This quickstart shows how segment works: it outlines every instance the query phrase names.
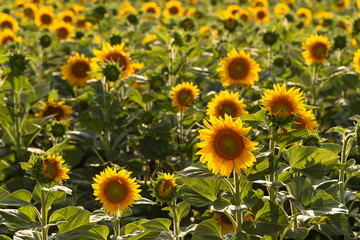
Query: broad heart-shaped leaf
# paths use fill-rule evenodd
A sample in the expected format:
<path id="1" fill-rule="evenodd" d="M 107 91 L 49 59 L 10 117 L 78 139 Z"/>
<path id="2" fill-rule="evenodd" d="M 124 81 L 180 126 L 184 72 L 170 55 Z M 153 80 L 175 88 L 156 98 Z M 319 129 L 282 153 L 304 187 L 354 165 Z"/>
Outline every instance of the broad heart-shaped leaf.
<path id="1" fill-rule="evenodd" d="M 171 220 L 164 218 L 159 218 L 155 219 L 152 219 L 140 225 L 147 229 L 151 231 L 156 231 L 160 232 L 166 230 L 164 231 L 169 231 L 169 227 L 170 227 L 172 223 Z"/>
<path id="2" fill-rule="evenodd" d="M 45 194 L 47 200 L 46 205 L 47 210 L 53 204 L 59 203 L 65 200 L 66 196 L 66 193 L 61 191 L 47 191 L 46 189 Z M 41 185 L 37 184 L 33 192 L 33 197 L 35 200 L 40 202 L 40 186 Z"/>
<path id="3" fill-rule="evenodd" d="M 116 220 L 116 218 L 115 216 L 111 216 L 103 210 L 94 210 L 96 211 L 92 212 L 89 219 L 90 223 L 104 221 L 111 221 Z"/>
<path id="4" fill-rule="evenodd" d="M 308 205 L 311 201 L 312 194 L 314 189 L 310 181 L 310 180 L 307 179 L 302 177 L 294 177 L 288 186 L 293 197 L 304 206 Z"/>
<path id="5" fill-rule="evenodd" d="M 261 110 L 257 112 L 256 113 L 242 116 L 239 118 L 244 122 L 245 122 L 251 126 L 254 127 L 256 127 L 261 123 L 265 124 L 265 119 L 266 111 L 262 110 Z"/>
<path id="6" fill-rule="evenodd" d="M 122 238 L 128 240 L 147 239 L 151 240 L 152 239 L 157 239 L 157 238 L 160 234 L 160 232 L 158 231 L 151 231 L 142 226 L 142 224 L 143 224 L 149 221 L 150 220 L 144 219 L 142 219 L 138 222 L 132 222 L 123 227 L 121 231 L 122 231 Z"/>
<path id="7" fill-rule="evenodd" d="M 286 236 L 286 237 L 300 240 L 305 239 L 309 232 L 308 228 L 300 227 L 295 229 L 293 228 L 291 228 L 287 231 Z"/>
<path id="8" fill-rule="evenodd" d="M 310 132 L 306 129 L 308 128 L 302 128 L 304 129 L 300 129 L 289 132 L 283 133 L 275 133 L 272 135 L 272 139 L 279 145 L 281 151 L 283 149 L 290 144 L 293 143 L 300 141 L 309 136 Z"/>
<path id="9" fill-rule="evenodd" d="M 187 202 L 185 201 L 183 201 L 178 204 L 177 205 L 176 210 L 177 208 L 177 218 L 178 222 L 180 222 L 182 218 L 186 217 L 188 214 L 190 210 L 191 205 Z M 170 206 L 168 207 L 162 208 L 163 212 L 165 210 L 169 211 L 169 214 L 172 218 L 173 216 L 173 214 Z"/>
<path id="10" fill-rule="evenodd" d="M 31 230 L 21 230 L 16 232 L 13 239 L 16 240 L 42 240 L 38 238 L 37 233 L 35 230 L 29 229 Z M 40 232 L 39 235 L 40 236 L 41 236 Z"/>
<path id="11" fill-rule="evenodd" d="M 60 221 L 66 221 L 68 222 L 58 224 L 59 233 L 60 235 L 82 226 L 89 223 L 89 218 L 91 214 L 90 212 L 80 207 L 76 207 L 70 206 L 55 211 L 50 217 L 49 222 L 52 223 Z"/>
<path id="12" fill-rule="evenodd" d="M 85 224 L 87 225 L 82 225 L 82 226 L 67 232 L 63 234 L 58 235 L 58 240 L 70 240 L 74 239 L 79 240 L 88 240 L 86 239 L 95 240 L 107 240 L 107 237 L 109 233 L 109 229 L 107 226 L 91 224 Z"/>
<path id="13" fill-rule="evenodd" d="M 18 190 L 12 193 L 7 197 L 4 198 L 0 200 L 0 205 L 13 206 L 27 206 L 31 205 L 31 201 L 32 195 L 29 191 L 22 189 L 20 190 Z M 0 191 L 3 193 L 1 193 L 3 196 L 7 194 L 2 190 Z"/>
<path id="14" fill-rule="evenodd" d="M 0 216 L 5 219 L 1 222 L 5 225 L 9 227 L 13 227 L 16 229 L 28 229 L 34 227 L 39 227 L 41 226 L 38 222 L 34 221 L 33 217 L 31 216 L 26 212 L 24 213 L 18 210 L 14 209 L 0 209 Z"/>
<path id="15" fill-rule="evenodd" d="M 31 85 L 26 77 L 22 75 L 19 76 L 9 75 L 7 79 L 5 81 L 2 86 L 2 89 L 7 90 L 12 90 L 19 93 L 24 89 L 29 89 L 33 90 L 32 86 Z"/>
<path id="16" fill-rule="evenodd" d="M 256 205 L 253 209 L 257 209 L 254 222 L 246 221 L 243 224 L 243 228 L 247 233 L 251 234 L 262 235 L 266 235 L 276 233 L 284 230 L 288 225 L 288 221 L 285 213 L 283 209 L 279 206 L 266 199 L 261 199 L 263 200 Z"/>
<path id="17" fill-rule="evenodd" d="M 198 225 L 195 230 L 193 236 L 191 240 L 223 240 L 221 233 L 221 228 L 219 224 L 214 220 L 213 219 L 209 219 L 204 221 L 199 224 Z"/>
<path id="18" fill-rule="evenodd" d="M 301 172 L 307 177 L 311 179 L 320 179 L 326 175 L 336 164 L 338 160 L 339 156 L 333 152 L 323 149 L 312 146 L 305 146 L 297 145 L 288 149 L 287 153 L 291 169 L 296 172 Z"/>
<path id="19" fill-rule="evenodd" d="M 179 194 L 181 197 L 183 199 L 190 204 L 197 207 L 203 207 L 208 205 L 211 204 L 212 201 L 201 195 L 195 191 L 191 189 L 192 188 L 186 186 L 182 186 L 179 190 Z"/>
<path id="20" fill-rule="evenodd" d="M 317 190 L 313 192 L 310 205 L 309 205 L 305 208 L 310 210 L 305 211 L 311 216 L 320 216 L 327 215 L 331 214 L 331 215 L 335 214 L 348 213 L 347 208 L 342 204 L 341 204 L 335 200 L 332 196 L 326 193 L 327 192 L 321 189 L 317 189 Z"/>
<path id="21" fill-rule="evenodd" d="M 221 180 L 219 179 L 204 179 L 189 177 L 181 177 L 177 180 L 185 185 L 185 186 L 180 189 L 185 188 L 179 193 L 184 193 L 184 200 L 186 200 L 186 191 L 187 193 L 192 192 L 196 194 L 194 196 L 199 195 L 206 200 L 210 201 L 211 202 L 215 201 L 217 198 L 217 193 L 221 185 Z M 192 204 L 192 201 L 188 203 Z"/>
<path id="22" fill-rule="evenodd" d="M 185 177 L 189 177 L 202 178 L 211 179 L 222 178 L 223 176 L 219 174 L 216 175 L 209 171 L 206 165 L 206 164 L 201 163 L 197 163 L 184 169 L 178 172 L 178 174 L 183 176 Z"/>
<path id="23" fill-rule="evenodd" d="M 342 214 L 336 214 L 338 215 L 323 216 L 316 226 L 315 227 L 316 230 L 329 236 L 340 235 L 344 236 L 345 235 L 349 235 L 351 231 L 352 233 L 351 227 L 346 217 Z"/>

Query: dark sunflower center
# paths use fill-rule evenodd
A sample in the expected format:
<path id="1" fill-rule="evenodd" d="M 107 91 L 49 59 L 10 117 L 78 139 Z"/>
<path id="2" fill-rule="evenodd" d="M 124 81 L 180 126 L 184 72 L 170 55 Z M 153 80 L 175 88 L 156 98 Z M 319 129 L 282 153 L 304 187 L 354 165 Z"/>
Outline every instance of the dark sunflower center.
<path id="1" fill-rule="evenodd" d="M 322 43 L 318 43 L 313 46 L 312 51 L 313 55 L 318 58 L 322 58 L 326 56 L 326 52 L 327 50 L 326 46 Z"/>
<path id="2" fill-rule="evenodd" d="M 273 112 L 277 113 L 284 112 L 282 113 L 289 112 L 291 111 L 291 108 L 290 103 L 284 100 L 279 100 L 281 101 L 276 102 L 273 107 Z"/>
<path id="3" fill-rule="evenodd" d="M 170 183 L 172 182 L 166 181 L 165 180 L 161 182 L 159 186 L 158 191 L 159 196 L 164 197 L 168 197 L 171 192 L 173 188 L 172 189 L 173 185 Z"/>
<path id="4" fill-rule="evenodd" d="M 150 7 L 147 9 L 147 13 L 155 13 L 155 9 L 152 7 Z"/>
<path id="5" fill-rule="evenodd" d="M 2 45 L 4 45 L 8 42 L 10 42 L 15 40 L 14 37 L 10 36 L 7 36 L 3 38 L 1 42 Z"/>
<path id="6" fill-rule="evenodd" d="M 105 58 L 106 61 L 113 61 L 118 63 L 122 70 L 125 70 L 127 66 L 127 62 L 123 54 L 117 52 L 113 52 L 108 54 L 107 55 Z"/>
<path id="7" fill-rule="evenodd" d="M 35 17 L 34 16 L 34 11 L 30 8 L 26 8 L 24 11 L 26 17 L 31 18 Z"/>
<path id="8" fill-rule="evenodd" d="M 192 103 L 193 99 L 193 96 L 190 90 L 186 89 L 181 89 L 183 90 L 180 90 L 177 96 L 177 99 L 180 105 L 184 106 L 188 106 Z"/>
<path id="9" fill-rule="evenodd" d="M 42 16 L 41 14 L 40 21 L 44 24 L 48 25 L 50 24 L 52 20 L 51 16 L 47 14 L 43 14 Z"/>
<path id="10" fill-rule="evenodd" d="M 6 28 L 12 29 L 13 26 L 11 22 L 6 20 L 7 21 L 2 22 L 0 26 L 1 29 Z"/>
<path id="11" fill-rule="evenodd" d="M 264 11 L 259 11 L 257 14 L 257 18 L 260 19 L 266 18 L 265 17 L 266 15 Z"/>
<path id="12" fill-rule="evenodd" d="M 228 129 L 222 129 L 224 130 L 219 130 L 216 136 L 215 135 L 214 145 L 214 149 L 217 154 L 218 155 L 222 158 L 228 160 L 233 160 L 241 155 L 243 147 L 244 147 L 242 137 L 232 130 Z"/>
<path id="13" fill-rule="evenodd" d="M 243 22 L 247 22 L 248 20 L 248 16 L 246 14 L 242 14 L 240 17 Z"/>
<path id="14" fill-rule="evenodd" d="M 119 180 L 117 181 L 108 183 L 106 187 L 105 188 L 105 193 L 106 197 L 109 201 L 113 203 L 117 203 L 122 202 L 125 198 L 127 194 L 127 190 L 123 183 Z"/>
<path id="15" fill-rule="evenodd" d="M 233 15 L 237 13 L 239 11 L 237 10 L 232 10 L 231 14 L 232 12 L 232 16 Z"/>
<path id="16" fill-rule="evenodd" d="M 58 29 L 57 30 L 57 35 L 61 38 L 63 39 L 67 37 L 69 33 L 67 28 L 63 27 L 62 27 Z"/>
<path id="17" fill-rule="evenodd" d="M 79 61 L 74 64 L 73 64 L 71 68 L 71 72 L 75 77 L 80 78 L 84 78 L 88 76 L 88 73 L 91 69 L 89 63 L 85 61 Z"/>
<path id="18" fill-rule="evenodd" d="M 86 23 L 86 21 L 84 20 L 78 20 L 76 24 L 77 27 L 85 27 Z"/>
<path id="19" fill-rule="evenodd" d="M 238 112 L 236 107 L 234 103 L 231 101 L 224 101 L 218 105 L 218 112 L 220 117 L 224 118 L 225 114 L 226 114 L 232 117 L 236 117 Z"/>
<path id="20" fill-rule="evenodd" d="M 247 60 L 243 58 L 236 58 L 232 60 L 232 61 L 229 65 L 228 69 L 230 77 L 233 79 L 237 80 L 241 80 L 245 78 L 248 74 L 250 69 L 250 66 Z"/>
<path id="21" fill-rule="evenodd" d="M 231 18 L 230 18 L 226 20 L 226 26 L 229 28 L 233 28 L 235 25 L 235 20 Z"/>
<path id="22" fill-rule="evenodd" d="M 179 11 L 179 10 L 176 6 L 172 6 L 174 7 L 169 8 L 169 12 L 173 15 L 177 14 Z"/>
<path id="23" fill-rule="evenodd" d="M 300 18 L 307 18 L 306 14 L 304 13 L 302 13 L 297 16 Z"/>
<path id="24" fill-rule="evenodd" d="M 58 172 L 57 164 L 54 162 L 48 162 L 47 161 L 46 166 L 45 172 L 50 176 L 54 178 L 55 178 Z"/>
<path id="25" fill-rule="evenodd" d="M 73 21 L 71 20 L 73 20 L 71 16 L 65 16 L 63 19 L 64 22 L 68 22 L 69 23 Z"/>
<path id="26" fill-rule="evenodd" d="M 231 225 L 232 227 L 232 222 L 231 221 L 225 214 L 221 214 L 221 218 L 220 216 L 222 222 L 228 225 Z"/>
<path id="27" fill-rule="evenodd" d="M 62 106 L 56 107 L 58 106 L 48 106 L 46 110 L 45 109 L 44 114 L 45 118 L 47 116 L 54 115 L 55 113 L 55 119 L 58 121 L 62 119 L 65 115 L 64 110 L 60 107 Z"/>

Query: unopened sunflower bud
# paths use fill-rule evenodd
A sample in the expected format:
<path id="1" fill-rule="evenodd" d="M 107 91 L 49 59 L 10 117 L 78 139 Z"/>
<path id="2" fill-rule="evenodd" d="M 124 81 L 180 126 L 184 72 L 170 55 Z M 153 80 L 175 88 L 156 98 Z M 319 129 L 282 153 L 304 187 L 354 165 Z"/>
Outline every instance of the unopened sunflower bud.
<path id="1" fill-rule="evenodd" d="M 177 185 L 174 180 L 174 174 L 171 175 L 166 173 L 160 173 L 158 176 L 157 180 L 152 182 L 153 190 L 153 191 L 152 195 L 156 198 L 158 202 L 163 203 L 167 203 L 169 202 L 176 197 L 177 191 Z"/>

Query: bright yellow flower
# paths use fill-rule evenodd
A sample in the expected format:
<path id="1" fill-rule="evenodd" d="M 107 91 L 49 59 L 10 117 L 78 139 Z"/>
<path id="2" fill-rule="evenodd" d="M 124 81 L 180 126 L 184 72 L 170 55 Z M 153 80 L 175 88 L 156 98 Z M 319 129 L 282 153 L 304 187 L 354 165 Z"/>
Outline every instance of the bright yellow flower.
<path id="1" fill-rule="evenodd" d="M 269 5 L 268 1 L 266 0 L 253 0 L 251 4 L 253 8 L 259 7 L 263 7 L 267 8 Z"/>
<path id="2" fill-rule="evenodd" d="M 51 100 L 48 104 L 44 103 L 42 103 L 41 112 L 35 114 L 35 117 L 39 118 L 43 118 L 52 115 L 54 115 L 54 118 L 58 121 L 63 120 L 67 120 L 69 115 L 73 113 L 72 108 L 72 107 L 65 104 L 65 101 L 62 101 L 56 102 L 53 100 Z"/>
<path id="3" fill-rule="evenodd" d="M 75 23 L 76 28 L 79 29 L 85 30 L 86 29 L 90 29 L 92 25 L 90 22 L 88 22 L 84 16 L 79 16 L 81 17 L 78 17 Z"/>
<path id="4" fill-rule="evenodd" d="M 247 170 L 247 168 L 252 167 L 256 160 L 251 151 L 255 150 L 258 143 L 249 140 L 246 136 L 251 129 L 250 127 L 246 128 L 243 127 L 241 119 L 237 118 L 234 122 L 231 117 L 226 114 L 224 119 L 213 116 L 210 116 L 210 123 L 204 120 L 204 125 L 208 128 L 199 130 L 199 134 L 198 138 L 204 141 L 197 144 L 200 149 L 195 155 L 201 155 L 200 160 L 202 162 L 206 162 L 209 169 L 215 174 L 219 172 L 224 176 L 229 177 L 233 170 L 240 175 L 241 170 Z"/>
<path id="5" fill-rule="evenodd" d="M 61 21 L 65 21 L 64 22 L 72 24 L 75 23 L 75 13 L 72 11 L 68 9 L 66 10 L 65 10 L 61 12 L 60 13 L 57 18 Z"/>
<path id="6" fill-rule="evenodd" d="M 38 27 L 51 27 L 53 24 L 55 19 L 55 15 L 53 11 L 53 7 L 49 6 L 41 6 L 38 11 L 35 18 L 35 22 Z"/>
<path id="7" fill-rule="evenodd" d="M 184 82 L 180 84 L 179 84 L 172 88 L 170 92 L 173 104 L 171 104 L 179 110 L 177 111 L 185 111 L 192 103 L 196 98 L 198 94 L 199 90 L 196 85 L 195 85 L 191 82 Z"/>
<path id="8" fill-rule="evenodd" d="M 149 1 L 151 2 L 147 2 L 142 5 L 141 10 L 144 13 L 153 15 L 158 16 L 162 15 L 161 14 L 161 9 L 156 2 L 155 2 Z"/>
<path id="9" fill-rule="evenodd" d="M 257 7 L 253 9 L 253 14 L 255 22 L 259 24 L 262 23 L 264 23 L 270 21 L 270 16 L 269 18 L 270 13 L 268 9 L 264 7 Z"/>
<path id="10" fill-rule="evenodd" d="M 42 161 L 42 164 L 41 173 L 44 177 L 53 179 L 55 181 L 61 183 L 63 179 L 69 179 L 69 177 L 66 173 L 70 170 L 68 168 L 62 165 L 65 161 L 63 160 L 61 156 L 57 156 L 53 154 L 46 157 L 41 157 Z"/>
<path id="11" fill-rule="evenodd" d="M 23 39 L 21 37 L 17 37 L 15 33 L 9 29 L 5 29 L 4 31 L 0 31 L 0 45 L 5 45 L 10 42 L 17 41 L 15 42 L 19 42 Z"/>
<path id="12" fill-rule="evenodd" d="M 329 54 L 330 47 L 330 43 L 328 39 L 324 36 L 316 34 L 317 35 L 312 35 L 307 38 L 303 43 L 302 41 L 302 48 L 304 51 L 303 50 L 302 54 L 306 62 L 310 64 L 314 63 L 324 63 Z"/>
<path id="13" fill-rule="evenodd" d="M 336 0 L 334 4 L 333 5 L 336 10 L 340 10 L 348 8 L 350 4 L 350 0 Z"/>
<path id="14" fill-rule="evenodd" d="M 154 34 L 148 34 L 150 35 L 146 35 L 142 41 L 142 45 L 144 46 L 147 45 L 147 44 L 152 42 L 156 40 L 157 38 L 158 37 Z"/>
<path id="15" fill-rule="evenodd" d="M 274 15 L 276 16 L 280 16 L 284 15 L 290 11 L 290 9 L 287 4 L 283 3 L 278 3 L 274 8 Z"/>
<path id="16" fill-rule="evenodd" d="M 293 119 L 297 122 L 293 124 L 290 126 L 294 129 L 301 129 L 306 128 L 313 134 L 314 134 L 319 126 L 319 125 L 316 121 L 316 117 L 312 112 L 312 110 L 304 110 L 306 111 L 302 111 L 298 114 L 301 115 L 296 117 Z"/>
<path id="17" fill-rule="evenodd" d="M 164 18 L 168 18 L 173 16 L 177 16 L 180 17 L 184 16 L 185 12 L 185 10 L 182 6 L 181 2 L 176 0 L 169 0 L 165 5 L 165 7 L 163 15 Z"/>
<path id="18" fill-rule="evenodd" d="M 360 49 L 359 49 L 354 53 L 353 62 L 354 62 L 353 67 L 354 67 L 356 72 L 360 73 Z"/>
<path id="19" fill-rule="evenodd" d="M 209 38 L 211 35 L 211 31 L 212 31 L 211 27 L 207 26 L 202 26 L 199 31 L 200 37 L 205 40 L 205 39 L 209 39 Z"/>
<path id="20" fill-rule="evenodd" d="M 121 17 L 125 17 L 124 16 L 129 13 L 136 15 L 137 15 L 137 12 L 135 8 L 127 1 L 126 1 L 122 3 L 122 9 L 119 10 L 119 14 Z"/>
<path id="21" fill-rule="evenodd" d="M 55 37 L 59 40 L 66 40 L 71 39 L 74 35 L 74 27 L 71 25 L 67 23 L 60 21 L 62 22 L 56 22 L 53 26 L 52 24 L 51 28 L 55 33 Z"/>
<path id="22" fill-rule="evenodd" d="M 247 9 L 249 8 L 243 8 L 245 9 L 241 9 L 237 12 L 236 16 L 241 22 L 246 23 L 250 21 L 251 19 L 251 10 Z"/>
<path id="23" fill-rule="evenodd" d="M 17 21 L 11 16 L 5 13 L 0 13 L 0 30 L 10 29 L 11 31 L 15 32 L 19 29 L 19 25 Z"/>
<path id="24" fill-rule="evenodd" d="M 297 18 L 303 20 L 305 26 L 311 25 L 310 24 L 312 20 L 312 14 L 310 9 L 306 8 L 299 8 L 296 13 L 297 14 Z"/>

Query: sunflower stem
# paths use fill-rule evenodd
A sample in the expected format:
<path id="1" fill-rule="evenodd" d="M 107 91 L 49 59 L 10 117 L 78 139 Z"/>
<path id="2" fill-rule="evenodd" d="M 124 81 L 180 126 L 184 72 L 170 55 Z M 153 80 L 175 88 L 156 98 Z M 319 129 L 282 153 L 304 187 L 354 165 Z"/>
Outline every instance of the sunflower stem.
<path id="1" fill-rule="evenodd" d="M 47 240 L 48 238 L 48 228 L 46 227 L 47 223 L 47 214 L 48 214 L 46 206 L 46 192 L 43 190 L 41 184 L 40 186 L 40 193 L 41 211 L 41 224 L 43 228 L 42 229 L 42 240 Z"/>
<path id="2" fill-rule="evenodd" d="M 175 197 L 171 204 L 171 206 L 173 217 L 173 223 L 174 235 L 174 239 L 176 240 L 180 240 L 179 234 L 180 232 L 180 225 L 178 221 L 177 211 L 176 206 L 177 208 L 176 199 Z"/>
<path id="3" fill-rule="evenodd" d="M 237 173 L 234 170 L 234 185 L 235 189 L 234 190 L 235 194 L 234 198 L 235 198 L 236 213 L 236 224 L 237 222 L 236 231 L 237 233 L 241 233 L 242 231 L 242 218 L 240 206 L 241 206 L 241 183 L 242 175 Z"/>
<path id="4" fill-rule="evenodd" d="M 272 139 L 270 139 L 269 144 L 269 149 L 271 158 L 273 161 L 275 154 L 275 141 Z M 273 186 L 269 186 L 271 187 L 268 187 L 269 197 L 271 202 L 275 203 L 276 198 L 275 189 Z M 276 176 L 275 177 L 275 172 L 269 174 L 269 180 L 272 184 L 275 180 Z M 270 134 L 273 135 L 275 131 L 274 127 L 270 127 Z M 273 162 L 269 163 L 273 165 Z"/>
<path id="5" fill-rule="evenodd" d="M 120 217 L 117 217 L 115 221 L 113 222 L 114 226 L 114 232 L 115 236 L 121 236 L 120 230 L 121 228 L 120 221 Z"/>
<path id="6" fill-rule="evenodd" d="M 317 83 L 318 85 L 317 80 L 317 64 L 314 64 L 313 67 L 313 72 L 312 76 L 313 84 L 313 106 L 316 106 L 317 102 L 317 86 L 318 88 Z M 316 111 L 316 109 L 313 110 Z"/>
<path id="7" fill-rule="evenodd" d="M 349 134 L 345 137 L 344 138 L 344 142 L 342 148 L 341 156 L 340 161 L 342 165 L 344 165 L 346 164 L 347 158 L 349 154 L 350 149 L 352 144 L 353 139 L 354 141 L 355 135 L 353 134 Z M 340 173 L 339 174 L 339 188 L 340 202 L 343 204 L 345 204 L 345 174 L 346 168 L 343 166 L 339 169 Z"/>
<path id="8" fill-rule="evenodd" d="M 185 165 L 185 158 L 182 152 L 182 146 L 184 142 L 183 135 L 183 129 L 182 122 L 184 115 L 184 114 L 183 110 L 180 110 L 179 127 L 179 147 L 180 163 L 180 169 L 184 169 Z"/>
<path id="9" fill-rule="evenodd" d="M 104 117 L 104 139 L 103 137 L 104 141 L 103 143 L 104 145 L 104 149 L 106 153 L 107 161 L 109 156 L 111 147 L 110 144 L 110 128 L 108 104 L 107 97 L 108 99 L 108 90 L 105 75 L 102 79 L 103 97 L 103 101 L 104 113 L 103 111 Z"/>

